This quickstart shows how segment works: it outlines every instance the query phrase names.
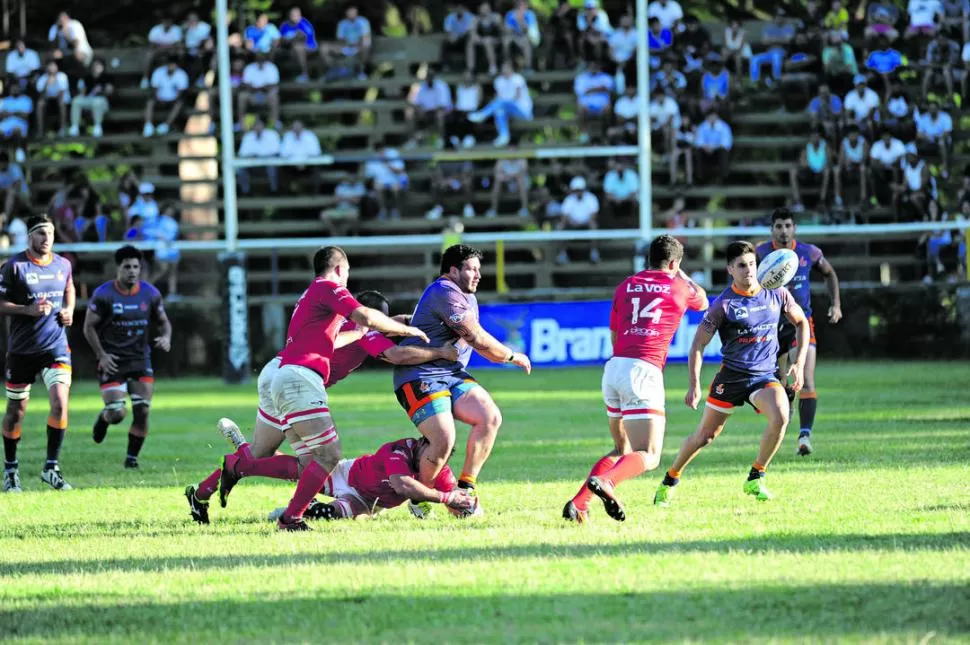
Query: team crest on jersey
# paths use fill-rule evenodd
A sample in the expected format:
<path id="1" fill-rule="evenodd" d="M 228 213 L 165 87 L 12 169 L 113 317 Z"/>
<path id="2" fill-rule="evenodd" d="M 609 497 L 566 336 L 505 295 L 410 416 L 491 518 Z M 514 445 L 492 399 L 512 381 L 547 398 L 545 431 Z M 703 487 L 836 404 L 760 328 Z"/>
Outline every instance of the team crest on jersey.
<path id="1" fill-rule="evenodd" d="M 34 285 L 39 284 L 39 278 L 38 274 L 32 273 L 26 273 L 26 283 L 29 285 Z"/>
<path id="2" fill-rule="evenodd" d="M 422 381 L 419 386 L 419 389 L 421 393 L 426 393 L 430 392 L 431 388 L 431 384 L 430 383 L 426 381 Z"/>
<path id="3" fill-rule="evenodd" d="M 769 310 L 773 311 L 777 311 L 779 309 L 779 305 L 774 302 L 770 302 L 768 308 L 769 306 Z"/>
<path id="4" fill-rule="evenodd" d="M 139 305 L 139 309 L 144 312 L 145 311 L 147 311 L 147 305 L 145 302 L 141 302 Z"/>
<path id="5" fill-rule="evenodd" d="M 449 316 L 449 320 L 453 323 L 457 324 L 462 322 L 468 312 L 457 312 Z"/>
<path id="6" fill-rule="evenodd" d="M 742 320 L 748 318 L 748 310 L 742 303 L 732 300 L 729 303 L 730 312 L 732 313 L 735 320 Z"/>
<path id="7" fill-rule="evenodd" d="M 122 303 L 112 303 L 112 310 L 113 314 L 120 315 L 124 314 L 124 307 Z"/>
<path id="8" fill-rule="evenodd" d="M 724 393 L 725 387 L 724 389 L 724 384 L 719 384 L 715 389 L 715 393 L 719 395 L 723 395 Z"/>
<path id="9" fill-rule="evenodd" d="M 56 274 L 56 278 L 58 281 L 62 281 L 64 279 L 64 275 L 62 271 L 60 270 L 58 270 Z"/>

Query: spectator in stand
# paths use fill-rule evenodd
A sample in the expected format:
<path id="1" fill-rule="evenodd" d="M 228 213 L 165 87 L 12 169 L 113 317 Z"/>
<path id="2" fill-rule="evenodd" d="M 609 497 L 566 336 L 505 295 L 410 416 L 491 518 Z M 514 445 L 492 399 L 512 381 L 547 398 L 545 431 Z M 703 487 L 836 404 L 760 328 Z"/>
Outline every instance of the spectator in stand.
<path id="1" fill-rule="evenodd" d="M 469 117 L 481 107 L 482 91 L 480 84 L 476 81 L 473 73 L 467 70 L 463 74 L 462 79 L 456 87 L 455 92 L 454 110 L 447 124 L 448 140 L 456 150 L 459 146 L 470 147 L 475 146 L 474 127 Z"/>
<path id="2" fill-rule="evenodd" d="M 588 191 L 584 177 L 574 176 L 570 182 L 569 187 L 569 193 L 562 202 L 561 209 L 562 214 L 557 226 L 557 230 L 594 230 L 598 228 L 598 218 L 600 210 L 600 202 L 592 192 Z M 589 260 L 595 264 L 599 263 L 601 258 L 596 243 L 590 243 Z M 557 256 L 557 264 L 566 265 L 570 260 L 567 248 L 563 247 Z"/>
<path id="3" fill-rule="evenodd" d="M 849 12 L 842 4 L 840 0 L 832 0 L 831 7 L 823 19 L 822 26 L 831 33 L 837 33 L 844 40 L 848 40 Z"/>
<path id="4" fill-rule="evenodd" d="M 907 12 L 909 16 L 909 24 L 905 32 L 905 38 L 910 39 L 919 36 L 933 36 L 937 31 L 944 16 L 941 0 L 909 0 L 907 7 Z"/>
<path id="5" fill-rule="evenodd" d="M 916 123 L 917 143 L 923 154 L 939 154 L 942 160 L 942 166 L 941 177 L 945 180 L 949 178 L 950 167 L 949 162 L 950 152 L 952 148 L 952 139 L 953 125 L 951 117 L 947 112 L 941 110 L 938 102 L 934 101 L 929 104 L 928 112 L 920 114 L 919 118 Z"/>
<path id="6" fill-rule="evenodd" d="M 733 147 L 733 134 L 729 125 L 721 119 L 715 110 L 706 115 L 704 122 L 697 129 L 695 145 L 695 150 L 698 157 L 697 167 L 703 177 L 708 177 L 713 173 L 716 183 L 723 183 L 727 176 L 728 172 L 730 153 Z"/>
<path id="7" fill-rule="evenodd" d="M 731 95 L 731 79 L 727 68 L 723 65 L 721 57 L 713 52 L 708 55 L 705 69 L 700 80 L 700 95 L 699 112 L 705 114 L 713 109 L 722 114 L 728 115 L 732 114 Z"/>
<path id="8" fill-rule="evenodd" d="M 814 127 L 809 140 L 800 153 L 797 165 L 789 171 L 793 200 L 792 210 L 797 213 L 804 212 L 805 208 L 801 193 L 801 186 L 820 187 L 819 203 L 823 208 L 827 201 L 827 193 L 832 172 L 832 160 L 827 141 L 822 136 L 821 128 Z"/>
<path id="9" fill-rule="evenodd" d="M 218 100 L 218 87 L 215 83 L 211 89 L 210 87 L 208 106 L 210 122 L 209 131 L 209 135 L 215 135 L 220 118 Z M 231 58 L 229 80 L 231 90 L 238 96 L 238 91 L 242 84 L 245 61 L 242 57 Z"/>
<path id="10" fill-rule="evenodd" d="M 37 136 L 44 136 L 46 132 L 45 127 L 45 116 L 52 106 L 56 109 L 59 117 L 59 136 L 64 136 L 67 131 L 67 107 L 70 103 L 71 98 L 68 76 L 60 70 L 56 61 L 52 60 L 46 64 L 46 73 L 38 78 L 35 86 L 38 96 L 36 107 L 37 131 Z"/>
<path id="11" fill-rule="evenodd" d="M 129 219 L 129 210 L 134 204 L 140 195 L 140 187 L 141 183 L 136 172 L 132 169 L 128 169 L 119 179 L 117 189 L 118 197 L 118 201 L 124 221 L 127 223 Z"/>
<path id="12" fill-rule="evenodd" d="M 647 12 L 648 18 L 656 18 L 660 21 L 662 28 L 674 31 L 680 31 L 681 23 L 684 19 L 684 14 L 680 4 L 675 0 L 655 0 L 649 3 Z"/>
<path id="13" fill-rule="evenodd" d="M 23 39 L 18 39 L 13 50 L 7 54 L 5 62 L 5 70 L 8 78 L 20 85 L 22 90 L 26 90 L 40 71 L 41 65 L 40 58 L 35 50 L 27 48 Z"/>
<path id="14" fill-rule="evenodd" d="M 882 81 L 884 98 L 888 103 L 896 74 L 896 73 L 905 63 L 905 59 L 900 52 L 892 47 L 889 40 L 885 37 L 878 37 L 876 41 L 875 48 L 870 51 L 866 57 L 865 66 L 871 73 L 878 74 Z"/>
<path id="15" fill-rule="evenodd" d="M 651 76 L 651 89 L 661 88 L 666 94 L 679 101 L 683 98 L 688 85 L 688 81 L 685 75 L 680 71 L 675 68 L 677 60 L 676 55 L 672 53 L 668 53 L 663 59 L 662 68 Z"/>
<path id="16" fill-rule="evenodd" d="M 282 138 L 280 153 L 281 158 L 294 163 L 294 165 L 285 166 L 286 177 L 295 181 L 308 180 L 313 195 L 320 194 L 320 175 L 315 165 L 300 165 L 305 162 L 320 157 L 322 153 L 318 137 L 313 131 L 306 129 L 301 120 L 294 120 L 289 130 L 285 132 Z"/>
<path id="17" fill-rule="evenodd" d="M 521 158 L 513 159 L 500 159 L 495 162 L 491 195 L 491 207 L 486 213 L 486 217 L 496 217 L 499 206 L 499 200 L 503 189 L 511 193 L 517 193 L 519 198 L 520 206 L 518 213 L 520 217 L 528 217 L 530 213 L 528 207 L 528 196 L 531 183 L 527 159 Z"/>
<path id="18" fill-rule="evenodd" d="M 321 52 L 315 34 L 315 30 L 311 23 L 303 17 L 299 7 L 293 7 L 289 10 L 287 20 L 280 25 L 281 45 L 289 48 L 300 67 L 301 73 L 297 78 L 297 82 L 309 82 L 308 53 Z"/>
<path id="19" fill-rule="evenodd" d="M 625 14 L 621 19 L 619 28 L 611 33 L 608 38 L 609 52 L 611 71 L 615 76 L 616 87 L 617 93 L 622 93 L 627 84 L 636 84 L 637 79 L 636 64 L 637 35 L 633 23 L 633 17 Z"/>
<path id="20" fill-rule="evenodd" d="M 591 60 L 586 70 L 578 74 L 574 81 L 574 92 L 577 98 L 580 135 L 579 143 L 588 143 L 590 136 L 587 123 L 591 121 L 599 121 L 607 125 L 612 120 L 612 93 L 614 89 L 614 80 L 610 75 L 602 71 L 598 63 Z"/>
<path id="21" fill-rule="evenodd" d="M 154 70 L 161 65 L 160 61 L 182 57 L 184 34 L 181 26 L 174 24 L 173 18 L 167 15 L 150 30 L 148 37 L 149 51 L 146 55 L 143 76 L 141 82 L 141 89 L 148 89 L 150 77 Z"/>
<path id="22" fill-rule="evenodd" d="M 345 59 L 354 59 L 358 80 L 366 80 L 366 69 L 369 62 L 372 46 L 371 26 L 368 20 L 360 15 L 355 5 L 351 5 L 346 8 L 345 17 L 338 23 L 336 36 L 338 41 L 336 50 Z"/>
<path id="23" fill-rule="evenodd" d="M 18 253 L 23 251 L 27 248 L 28 240 L 28 229 L 24 221 L 23 217 L 13 217 L 6 229 L 6 233 L 9 238 L 9 242 L 8 251 L 12 254 Z"/>
<path id="24" fill-rule="evenodd" d="M 200 19 L 197 11 L 190 11 L 187 15 L 186 23 L 183 28 L 184 38 L 183 43 L 186 55 L 185 67 L 191 79 L 198 79 L 200 86 L 204 86 L 204 80 L 203 76 L 211 66 L 214 49 L 211 26 Z"/>
<path id="25" fill-rule="evenodd" d="M 158 202 L 155 199 L 155 186 L 150 182 L 142 182 L 139 186 L 139 195 L 128 209 L 128 217 L 133 224 L 135 217 L 140 218 L 142 226 L 149 225 L 154 225 L 161 213 Z"/>
<path id="26" fill-rule="evenodd" d="M 533 103 L 525 80 L 521 75 L 514 72 L 511 63 L 505 62 L 502 67 L 502 72 L 493 83 L 496 96 L 486 107 L 469 115 L 468 119 L 474 123 L 480 123 L 490 117 L 494 116 L 498 137 L 494 140 L 495 145 L 501 147 L 507 145 L 511 139 L 509 127 L 509 119 L 532 120 L 533 116 Z"/>
<path id="27" fill-rule="evenodd" d="M 77 82 L 75 94 L 72 99 L 71 108 L 71 124 L 68 136 L 80 136 L 80 120 L 85 109 L 91 112 L 93 124 L 92 133 L 93 137 L 101 137 L 103 133 L 103 120 L 109 109 L 109 98 L 114 92 L 113 80 L 105 71 L 105 62 L 99 58 L 95 58 L 91 65 L 89 74 Z"/>
<path id="28" fill-rule="evenodd" d="M 363 219 L 361 212 L 362 201 L 366 194 L 366 188 L 358 176 L 342 170 L 339 174 L 340 180 L 334 191 L 334 197 L 338 200 L 335 208 L 321 212 L 321 218 L 325 221 L 331 216 L 339 212 L 346 213 L 352 213 Z"/>
<path id="29" fill-rule="evenodd" d="M 853 123 L 860 127 L 863 132 L 868 134 L 873 132 L 873 123 L 878 119 L 881 102 L 875 91 L 868 87 L 865 75 L 859 74 L 853 78 L 855 89 L 848 93 L 843 102 L 845 113 L 845 120 L 847 125 Z"/>
<path id="30" fill-rule="evenodd" d="M 746 62 L 749 66 L 752 55 L 752 50 L 746 33 L 739 20 L 733 19 L 725 29 L 724 38 L 724 46 L 722 54 L 726 65 L 733 65 L 735 76 L 739 79 L 743 78 L 743 72 Z"/>
<path id="31" fill-rule="evenodd" d="M 970 0 L 942 0 L 942 7 L 944 16 L 942 20 L 943 27 L 959 37 L 962 41 L 966 42 L 970 41 Z"/>
<path id="32" fill-rule="evenodd" d="M 671 55 L 674 39 L 673 33 L 669 29 L 663 28 L 658 18 L 650 18 L 648 24 L 648 33 L 647 38 L 650 57 L 650 68 L 657 69 L 661 67 L 663 61 Z"/>
<path id="33" fill-rule="evenodd" d="M 961 55 L 959 44 L 948 38 L 944 30 L 940 30 L 932 42 L 928 45 L 924 62 L 926 66 L 922 87 L 924 100 L 928 98 L 930 86 L 941 77 L 946 88 L 949 103 L 953 104 L 955 66 L 959 66 Z"/>
<path id="34" fill-rule="evenodd" d="M 449 14 L 445 17 L 444 26 L 445 39 L 443 46 L 441 59 L 444 65 L 448 65 L 450 61 L 465 58 L 469 40 L 475 23 L 475 16 L 464 4 L 456 3 Z"/>
<path id="35" fill-rule="evenodd" d="M 892 131 L 888 128 L 883 128 L 879 139 L 870 147 L 870 161 L 869 165 L 873 197 L 883 204 L 892 194 L 891 187 L 899 183 L 900 164 L 906 153 L 906 148 L 902 141 L 894 137 Z"/>
<path id="36" fill-rule="evenodd" d="M 61 12 L 58 16 L 57 21 L 49 30 L 48 39 L 54 46 L 54 57 L 58 59 L 65 58 L 73 59 L 79 66 L 86 68 L 90 63 L 93 57 L 93 50 L 88 41 L 84 27 L 79 21 L 72 19 L 67 12 Z"/>
<path id="37" fill-rule="evenodd" d="M 700 25 L 700 22 L 696 16 L 690 15 L 684 20 L 685 30 L 677 36 L 677 48 L 683 57 L 685 73 L 690 76 L 698 74 L 702 71 L 704 60 L 711 51 L 711 36 L 707 29 Z"/>
<path id="38" fill-rule="evenodd" d="M 273 55 L 282 40 L 282 36 L 278 27 L 271 22 L 266 12 L 259 12 L 254 24 L 246 27 L 244 34 L 244 39 L 246 50 L 255 54 Z"/>
<path id="39" fill-rule="evenodd" d="M 445 211 L 445 202 L 456 195 L 463 205 L 463 216 L 467 218 L 474 217 L 475 211 L 472 203 L 474 183 L 474 164 L 469 160 L 462 161 L 439 161 L 435 163 L 435 168 L 431 183 L 431 196 L 434 207 L 426 213 L 426 218 L 430 220 L 436 220 L 441 218 Z M 457 150 L 459 146 L 453 143 L 453 147 Z"/>
<path id="40" fill-rule="evenodd" d="M 557 7 L 548 20 L 546 26 L 546 34 L 544 38 L 548 52 L 546 62 L 548 69 L 554 69 L 558 67 L 559 54 L 563 55 L 563 63 L 565 67 L 571 67 L 575 64 L 576 54 L 576 38 L 577 10 L 571 5 L 570 0 L 559 0 Z"/>
<path id="41" fill-rule="evenodd" d="M 681 114 L 677 101 L 659 88 L 654 89 L 649 109 L 651 120 L 651 136 L 653 149 L 665 155 L 670 153 L 673 149 L 674 133 L 680 128 Z"/>
<path id="42" fill-rule="evenodd" d="M 171 245 L 178 240 L 180 233 L 179 221 L 180 215 L 177 209 L 171 205 L 167 205 L 153 225 L 143 228 L 143 239 L 158 243 L 159 247 L 155 250 L 150 277 L 151 283 L 157 286 L 164 280 L 167 287 L 166 299 L 171 299 L 177 295 L 178 264 L 180 260 L 180 251 Z"/>
<path id="43" fill-rule="evenodd" d="M 123 236 L 123 240 L 127 242 L 139 241 L 143 240 L 143 230 L 144 222 L 142 216 L 136 215 L 130 218 Z"/>
<path id="44" fill-rule="evenodd" d="M 18 162 L 23 163 L 25 157 L 23 147 L 29 132 L 29 121 L 34 108 L 33 100 L 24 93 L 19 83 L 12 83 L 9 87 L 9 95 L 0 100 L 0 136 L 4 141 L 9 142 L 17 149 L 16 158 Z"/>
<path id="45" fill-rule="evenodd" d="M 392 148 L 384 140 L 377 157 L 366 163 L 364 172 L 365 176 L 371 183 L 374 192 L 373 197 L 376 201 L 379 209 L 377 219 L 381 221 L 386 220 L 389 214 L 391 220 L 399 220 L 402 206 L 409 186 L 409 178 L 406 172 L 405 165 L 398 151 Z"/>
<path id="46" fill-rule="evenodd" d="M 961 73 L 961 96 L 963 101 L 969 100 L 968 91 L 970 91 L 970 38 L 964 44 L 961 54 L 961 59 L 963 63 L 963 69 Z"/>
<path id="47" fill-rule="evenodd" d="M 970 166 L 967 166 L 964 170 L 961 187 L 958 192 L 957 199 L 958 208 L 961 214 L 965 216 L 970 216 Z"/>
<path id="48" fill-rule="evenodd" d="M 473 72 L 477 71 L 477 52 L 479 47 L 484 50 L 488 66 L 488 75 L 495 75 L 497 71 L 495 48 L 501 38 L 502 30 L 502 21 L 500 16 L 492 10 L 489 2 L 481 2 L 468 38 L 466 55 L 467 69 Z"/>
<path id="49" fill-rule="evenodd" d="M 843 101 L 836 95 L 832 94 L 828 85 L 823 84 L 819 86 L 819 94 L 809 104 L 807 109 L 811 117 L 813 128 L 822 128 L 824 138 L 837 139 L 839 125 L 843 117 Z"/>
<path id="50" fill-rule="evenodd" d="M 839 31 L 831 31 L 829 35 L 827 45 L 822 52 L 822 62 L 827 84 L 836 89 L 836 92 L 840 93 L 848 91 L 852 85 L 851 81 L 859 72 L 858 66 L 854 50 L 850 44 L 843 41 L 843 37 Z"/>
<path id="51" fill-rule="evenodd" d="M 929 213 L 930 204 L 933 200 L 933 187 L 928 166 L 924 160 L 919 157 L 918 150 L 915 143 L 908 143 L 906 147 L 906 154 L 900 165 L 901 183 L 896 186 L 895 214 L 898 220 L 905 214 L 907 221 L 918 221 L 925 220 Z"/>
<path id="52" fill-rule="evenodd" d="M 521 52 L 523 59 L 523 69 L 531 71 L 533 64 L 533 48 L 539 45 L 540 35 L 538 20 L 534 12 L 530 9 L 528 0 L 516 0 L 514 7 L 505 14 L 504 29 L 502 40 L 504 57 L 506 61 L 513 60 L 512 49 L 513 44 Z"/>
<path id="53" fill-rule="evenodd" d="M 237 122 L 234 129 L 238 132 L 242 131 L 248 106 L 266 106 L 268 110 L 268 122 L 278 130 L 282 129 L 282 124 L 279 118 L 280 114 L 280 98 L 279 93 L 280 75 L 277 66 L 267 59 L 267 55 L 261 53 L 256 56 L 255 61 L 247 65 L 244 69 L 241 83 L 237 97 Z"/>
<path id="54" fill-rule="evenodd" d="M 408 99 L 409 104 L 405 111 L 405 119 L 409 126 L 410 136 L 409 146 L 416 146 L 420 144 L 424 136 L 423 130 L 432 126 L 436 127 L 439 138 L 437 142 L 439 149 L 444 147 L 446 136 L 446 128 L 447 120 L 453 108 L 451 90 L 446 81 L 439 77 L 433 69 L 429 69 L 425 80 L 413 86 Z"/>
<path id="55" fill-rule="evenodd" d="M 865 31 L 865 38 L 868 43 L 884 37 L 888 43 L 894 42 L 899 38 L 899 33 L 895 26 L 899 19 L 899 9 L 894 5 L 890 3 L 875 2 L 870 4 L 867 10 L 867 25 Z"/>
<path id="56" fill-rule="evenodd" d="M 281 146 L 280 134 L 272 128 L 266 128 L 264 122 L 257 118 L 252 129 L 243 136 L 238 153 L 239 157 L 243 159 L 275 159 L 280 156 Z M 251 190 L 250 168 L 239 168 L 236 173 L 242 195 L 249 195 Z M 271 193 L 275 195 L 279 192 L 278 166 L 274 165 L 264 165 Z"/>
<path id="57" fill-rule="evenodd" d="M 770 86 L 781 79 L 784 63 L 797 32 L 797 23 L 787 20 L 787 15 L 784 9 L 778 8 L 773 22 L 765 26 L 762 34 L 761 45 L 767 48 L 764 52 L 754 54 L 751 59 L 750 68 L 750 81 L 757 86 L 761 79 L 761 69 L 765 63 L 771 64 L 771 78 L 767 81 Z"/>
<path id="58" fill-rule="evenodd" d="M 0 229 L 5 227 L 9 217 L 13 215 L 16 207 L 19 203 L 25 206 L 29 206 L 29 195 L 27 181 L 20 166 L 11 162 L 8 151 L 0 151 L 0 192 L 3 196 L 3 210 L 0 214 Z"/>
<path id="59" fill-rule="evenodd" d="M 637 87 L 631 83 L 625 89 L 625 93 L 616 100 L 613 110 L 614 120 L 614 125 L 607 130 L 608 140 L 614 145 L 635 145 L 637 141 L 637 127 L 639 115 L 639 109 L 637 93 Z"/>
<path id="60" fill-rule="evenodd" d="M 681 118 L 681 125 L 674 134 L 675 144 L 671 153 L 669 163 L 669 172 L 672 184 L 676 185 L 678 181 L 678 172 L 679 160 L 683 157 L 685 165 L 685 177 L 687 186 L 692 186 L 694 182 L 693 175 L 693 164 L 694 148 L 696 140 L 696 128 L 689 114 L 684 114 Z"/>
<path id="61" fill-rule="evenodd" d="M 582 12 L 577 14 L 578 48 L 580 57 L 587 61 L 602 61 L 608 36 L 613 31 L 606 10 L 600 9 L 598 0 L 584 0 Z"/>
<path id="62" fill-rule="evenodd" d="M 841 142 L 838 159 L 838 167 L 835 174 L 835 207 L 840 208 L 844 205 L 842 188 L 844 182 L 858 182 L 861 204 L 867 203 L 868 171 L 867 162 L 870 152 L 868 143 L 856 126 L 850 126 L 847 130 L 847 135 Z"/>
<path id="63" fill-rule="evenodd" d="M 184 104 L 185 94 L 189 87 L 189 80 L 185 71 L 178 67 L 178 61 L 174 57 L 169 59 L 164 67 L 157 68 L 153 73 L 151 79 L 152 96 L 147 101 L 145 111 L 145 124 L 143 130 L 143 137 L 150 137 L 156 134 L 164 136 L 168 133 L 171 127 L 180 115 Z M 156 128 L 154 124 L 154 112 L 157 105 L 163 112 L 168 109 L 168 115 L 165 121 Z"/>
<path id="64" fill-rule="evenodd" d="M 610 160 L 609 169 L 603 180 L 603 189 L 605 201 L 605 214 L 609 226 L 626 228 L 635 221 L 638 210 L 639 177 L 630 160 L 622 157 Z"/>

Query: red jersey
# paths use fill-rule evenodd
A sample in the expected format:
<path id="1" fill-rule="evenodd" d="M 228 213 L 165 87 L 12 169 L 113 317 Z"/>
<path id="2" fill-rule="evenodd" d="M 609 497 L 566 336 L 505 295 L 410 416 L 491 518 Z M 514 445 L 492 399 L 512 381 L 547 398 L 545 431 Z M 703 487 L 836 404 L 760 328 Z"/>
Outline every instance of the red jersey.
<path id="1" fill-rule="evenodd" d="M 335 384 L 347 376 L 361 365 L 368 356 L 376 358 L 396 344 L 380 333 L 375 331 L 369 331 L 360 339 L 335 351 L 331 364 L 329 377 L 325 381 L 325 386 L 329 387 Z M 358 327 L 354 322 L 348 320 L 340 328 L 339 332 L 353 331 Z"/>
<path id="2" fill-rule="evenodd" d="M 348 476 L 348 482 L 361 496 L 369 504 L 384 508 L 392 508 L 402 504 L 408 500 L 397 494 L 389 483 L 389 476 L 397 474 L 418 478 L 418 461 L 419 439 L 407 438 L 385 444 L 379 448 L 375 454 L 362 456 L 355 459 Z"/>
<path id="3" fill-rule="evenodd" d="M 288 326 L 286 343 L 281 353 L 281 366 L 290 365 L 297 365 L 311 369 L 316 372 L 327 382 L 330 375 L 330 363 L 334 355 L 334 343 L 341 326 L 349 315 L 361 305 L 346 288 L 332 281 L 317 277 L 299 299 L 297 303 Z"/>
<path id="4" fill-rule="evenodd" d="M 617 288 L 614 295 L 611 314 L 610 328 L 616 335 L 613 351 L 613 356 L 641 359 L 663 369 L 672 339 L 680 324 L 687 308 L 697 311 L 705 310 L 708 302 L 692 285 L 679 276 L 672 276 L 659 270 L 645 270 L 627 278 Z"/>

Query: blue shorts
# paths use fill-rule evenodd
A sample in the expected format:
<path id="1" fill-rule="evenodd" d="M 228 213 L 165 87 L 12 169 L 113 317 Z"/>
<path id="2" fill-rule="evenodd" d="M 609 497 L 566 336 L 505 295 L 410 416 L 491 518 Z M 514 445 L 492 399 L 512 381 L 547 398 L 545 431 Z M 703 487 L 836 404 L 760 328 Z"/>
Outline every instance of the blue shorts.
<path id="1" fill-rule="evenodd" d="M 736 371 L 726 367 L 722 367 L 713 380 L 710 389 L 706 404 L 709 407 L 724 414 L 732 414 L 735 408 L 748 403 L 757 411 L 756 407 L 751 399 L 752 395 L 766 388 L 775 387 L 784 388 L 775 375 L 751 375 Z"/>
<path id="2" fill-rule="evenodd" d="M 460 372 L 456 374 L 432 377 L 407 382 L 397 389 L 395 393 L 399 403 L 406 412 L 414 425 L 418 426 L 424 421 L 433 416 L 447 412 L 451 412 L 453 404 L 463 395 L 479 385 L 467 372 Z"/>

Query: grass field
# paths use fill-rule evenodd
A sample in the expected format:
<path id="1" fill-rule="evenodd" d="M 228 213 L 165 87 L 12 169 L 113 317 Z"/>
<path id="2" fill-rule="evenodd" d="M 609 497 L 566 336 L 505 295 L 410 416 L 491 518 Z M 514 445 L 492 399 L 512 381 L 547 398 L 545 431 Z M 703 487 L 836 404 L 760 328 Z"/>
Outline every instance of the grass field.
<path id="1" fill-rule="evenodd" d="M 103 446 L 93 444 L 88 426 L 101 406 L 93 383 L 79 384 L 72 398 L 72 426 L 61 464 L 77 490 L 65 494 L 42 489 L 38 476 L 42 458 L 44 405 L 34 400 L 20 447 L 25 494 L 0 496 L 0 640 L 44 642 L 493 642 L 768 641 L 970 642 L 970 371 L 966 364 L 892 363 L 822 364 L 815 456 L 794 457 L 795 434 L 790 434 L 767 477 L 778 499 L 762 505 L 740 492 L 763 425 L 749 409 L 734 416 L 724 434 L 686 472 L 673 506 L 657 510 L 650 504 L 660 471 L 621 486 L 629 520 L 617 525 L 594 503 L 593 523 L 583 526 L 565 525 L 560 510 L 609 443 L 598 391 L 600 370 L 520 372 L 491 371 L 478 374 L 504 410 L 505 424 L 480 486 L 487 517 L 461 522 L 438 510 L 428 522 L 414 521 L 403 507 L 372 521 L 320 524 L 309 534 L 279 534 L 263 517 L 290 497 L 291 486 L 247 480 L 234 491 L 229 509 L 211 508 L 212 525 L 198 527 L 189 519 L 181 489 L 208 473 L 227 448 L 213 426 L 220 415 L 234 416 L 248 433 L 255 411 L 255 385 L 226 389 L 215 381 L 160 381 L 140 472 L 122 470 L 126 429 L 115 427 Z M 354 375 L 330 393 L 346 455 L 360 454 L 413 431 L 391 395 L 388 372 Z M 668 368 L 668 428 L 664 468 L 700 416 L 682 405 L 686 374 L 683 367 Z"/>

